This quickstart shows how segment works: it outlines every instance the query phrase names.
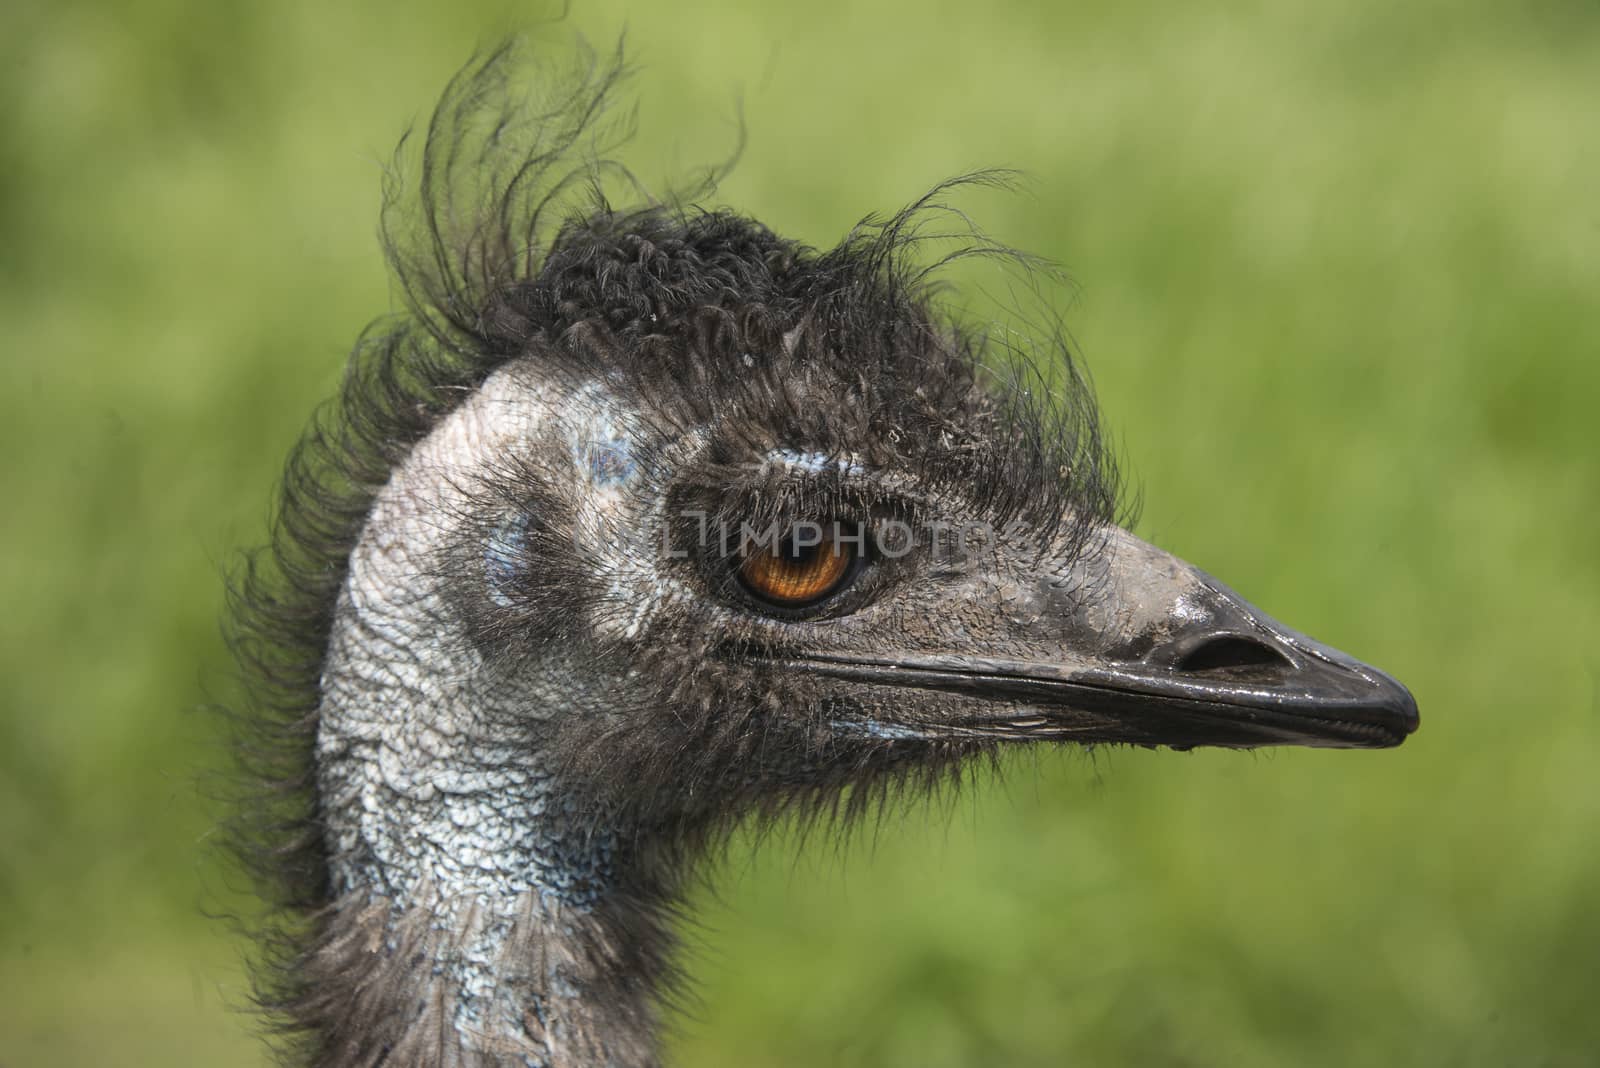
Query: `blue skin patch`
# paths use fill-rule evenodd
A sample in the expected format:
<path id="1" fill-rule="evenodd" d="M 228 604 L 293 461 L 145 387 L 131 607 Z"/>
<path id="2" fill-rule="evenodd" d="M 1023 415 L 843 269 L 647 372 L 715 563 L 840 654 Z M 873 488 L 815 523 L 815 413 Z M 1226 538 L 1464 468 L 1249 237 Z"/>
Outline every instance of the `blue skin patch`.
<path id="1" fill-rule="evenodd" d="M 864 720 L 835 720 L 830 722 L 830 726 L 836 733 L 859 736 L 864 736 L 884 740 L 920 740 L 925 736 L 913 728 L 901 725 L 885 723 L 874 719 Z"/>
<path id="2" fill-rule="evenodd" d="M 509 591 L 517 582 L 524 559 L 530 520 L 528 515 L 520 513 L 503 522 L 489 538 L 484 550 L 485 569 L 489 582 L 490 597 L 502 607 L 509 607 L 515 602 Z"/>
<path id="3" fill-rule="evenodd" d="M 581 450 L 586 472 L 594 483 L 601 486 L 619 485 L 631 479 L 637 467 L 632 457 L 630 442 L 623 436 L 614 433 L 607 438 L 586 442 Z"/>

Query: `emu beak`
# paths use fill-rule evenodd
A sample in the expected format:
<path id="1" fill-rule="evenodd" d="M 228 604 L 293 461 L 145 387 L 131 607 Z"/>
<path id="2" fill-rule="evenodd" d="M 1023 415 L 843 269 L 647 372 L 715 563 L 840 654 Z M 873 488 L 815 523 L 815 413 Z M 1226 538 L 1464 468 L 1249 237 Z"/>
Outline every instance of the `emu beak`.
<path id="1" fill-rule="evenodd" d="M 824 654 L 810 659 L 812 668 L 837 678 L 976 697 L 982 710 L 974 718 L 917 727 L 929 737 L 954 734 L 1125 743 L 1186 749 L 1197 746 L 1241 748 L 1276 745 L 1379 749 L 1398 745 L 1419 726 L 1418 708 L 1408 689 L 1389 675 L 1278 623 L 1211 576 L 1119 530 L 1095 596 L 1087 606 L 1047 582 L 1035 592 L 1024 627 L 1014 612 L 992 651 L 916 653 L 874 658 Z"/>

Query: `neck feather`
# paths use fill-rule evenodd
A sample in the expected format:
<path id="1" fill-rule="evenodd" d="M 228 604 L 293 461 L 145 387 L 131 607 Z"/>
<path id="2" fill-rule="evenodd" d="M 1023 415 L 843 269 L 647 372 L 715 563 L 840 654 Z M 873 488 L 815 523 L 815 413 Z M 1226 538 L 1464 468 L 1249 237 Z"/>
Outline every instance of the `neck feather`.
<path id="1" fill-rule="evenodd" d="M 656 1065 L 655 981 L 663 968 L 656 931 L 646 917 L 643 930 L 629 929 L 644 916 L 611 903 L 579 909 L 529 893 L 508 902 L 439 895 L 409 906 L 368 891 L 352 891 L 335 902 L 323 918 L 321 937 L 301 966 L 307 994 L 295 1008 L 301 1024 L 317 1036 L 312 1063 L 329 1068 L 368 1068 L 400 1064 L 422 1068 L 564 1068 Z"/>

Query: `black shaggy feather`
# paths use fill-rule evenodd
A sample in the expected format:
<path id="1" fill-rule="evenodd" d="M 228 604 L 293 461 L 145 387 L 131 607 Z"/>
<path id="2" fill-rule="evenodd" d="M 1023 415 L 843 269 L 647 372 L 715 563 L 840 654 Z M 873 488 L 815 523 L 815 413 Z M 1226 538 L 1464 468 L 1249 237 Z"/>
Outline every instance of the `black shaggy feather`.
<path id="1" fill-rule="evenodd" d="M 384 1064 L 385 1053 L 337 1047 L 338 1015 L 379 1011 L 360 999 L 329 1003 L 313 960 L 363 927 L 330 928 L 334 896 L 314 765 L 321 683 L 339 595 L 372 502 L 399 462 L 498 367 L 534 353 L 571 380 L 599 377 L 656 404 L 655 417 L 671 427 L 736 426 L 761 439 L 714 441 L 706 482 L 737 485 L 744 456 L 779 445 L 805 444 L 829 454 L 857 446 L 874 462 L 915 472 L 927 492 L 959 487 L 1000 526 L 1015 520 L 1049 540 L 1087 545 L 1097 529 L 1116 519 L 1117 476 L 1100 437 L 1093 400 L 1055 329 L 1036 350 L 963 324 L 942 303 L 934 269 L 959 257 L 981 255 L 1030 272 L 1031 261 L 985 240 L 944 204 L 960 185 L 1006 183 L 1000 172 L 948 181 L 896 215 L 863 220 L 833 250 L 818 253 L 733 212 L 699 208 L 716 175 L 678 199 L 654 201 L 607 155 L 630 127 L 609 117 L 626 68 L 621 56 L 583 53 L 569 70 L 544 71 L 531 98 L 514 93 L 512 52 L 505 47 L 473 63 L 451 82 L 428 127 L 415 184 L 390 177 L 383 216 L 383 240 L 408 311 L 372 325 L 356 347 L 337 399 L 320 409 L 287 461 L 269 546 L 247 557 L 231 585 L 231 641 L 249 686 L 250 704 L 234 718 L 247 793 L 232 830 L 236 850 L 272 909 L 262 931 L 256 979 L 259 1004 L 284 1034 L 288 1061 Z M 620 725 L 629 738 L 564 735 L 544 740 L 570 781 L 595 783 L 595 815 L 667 857 L 649 870 L 674 872 L 747 812 L 825 815 L 862 811 L 904 776 L 931 787 L 982 743 L 863 748 L 857 762 L 745 795 L 713 793 L 714 810 L 700 810 L 671 797 L 690 785 L 754 776 L 776 742 L 743 719 L 718 715 L 702 677 L 681 667 L 705 650 L 662 649 L 683 692 L 672 717 Z M 564 546 L 558 502 L 528 507 L 529 478 L 511 469 L 492 481 L 511 506 L 547 520 L 524 541 L 532 580 L 505 606 L 461 606 L 477 644 L 505 658 L 578 639 L 559 605 L 587 596 L 581 562 Z M 643 946 L 632 970 L 663 979 L 666 938 L 652 916 L 665 910 L 673 879 L 658 874 L 617 892 L 650 907 L 600 920 L 609 933 L 596 944 Z M 743 516 L 772 504 L 755 486 Z M 838 389 L 824 418 L 818 388 Z"/>

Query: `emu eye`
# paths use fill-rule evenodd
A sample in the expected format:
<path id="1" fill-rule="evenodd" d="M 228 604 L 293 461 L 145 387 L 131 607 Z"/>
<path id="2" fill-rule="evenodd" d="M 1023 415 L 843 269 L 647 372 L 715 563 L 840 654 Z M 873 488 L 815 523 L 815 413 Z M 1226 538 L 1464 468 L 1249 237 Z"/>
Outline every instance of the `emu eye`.
<path id="1" fill-rule="evenodd" d="M 859 539 L 836 523 L 801 522 L 791 526 L 779 536 L 762 543 L 754 540 L 742 548 L 738 577 L 745 590 L 756 600 L 780 609 L 801 609 L 817 604 L 843 588 L 854 575 L 859 558 Z"/>

